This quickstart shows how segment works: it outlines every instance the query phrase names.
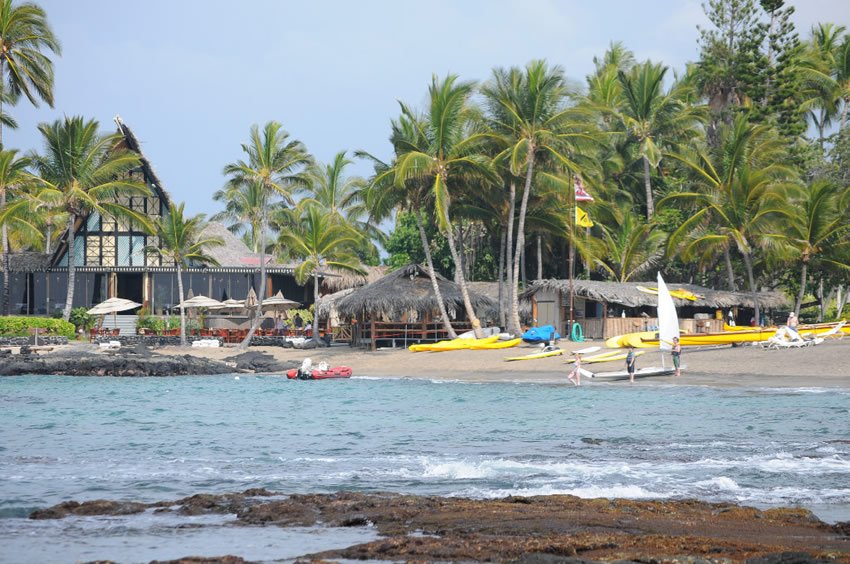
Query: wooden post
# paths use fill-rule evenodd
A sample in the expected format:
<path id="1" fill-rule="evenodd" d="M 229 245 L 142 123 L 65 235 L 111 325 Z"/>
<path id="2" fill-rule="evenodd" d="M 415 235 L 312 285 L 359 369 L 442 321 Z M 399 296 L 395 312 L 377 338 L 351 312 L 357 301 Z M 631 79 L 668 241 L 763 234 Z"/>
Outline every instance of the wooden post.
<path id="1" fill-rule="evenodd" d="M 376 330 L 374 318 L 373 316 L 370 320 L 371 345 L 371 350 L 376 352 L 376 335 L 375 330 Z"/>
<path id="2" fill-rule="evenodd" d="M 607 302 L 602 301 L 602 305 L 603 309 L 602 324 L 602 339 L 608 339 L 607 330 Z"/>

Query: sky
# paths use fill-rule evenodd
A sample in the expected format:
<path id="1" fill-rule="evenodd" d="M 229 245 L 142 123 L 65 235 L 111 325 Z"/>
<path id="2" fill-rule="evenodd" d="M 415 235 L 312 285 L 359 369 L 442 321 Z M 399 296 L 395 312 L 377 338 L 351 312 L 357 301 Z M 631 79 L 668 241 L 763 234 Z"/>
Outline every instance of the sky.
<path id="1" fill-rule="evenodd" d="M 398 115 L 398 100 L 422 108 L 432 75 L 459 74 L 463 80 L 486 81 L 494 67 L 520 66 L 535 58 L 562 66 L 569 78 L 580 82 L 593 70 L 593 56 L 601 56 L 612 41 L 622 41 L 641 61 L 648 58 L 680 71 L 698 56 L 697 25 L 709 25 L 698 0 L 430 0 L 418 2 L 391 0 L 319 0 L 298 2 L 286 0 L 148 0 L 141 2 L 106 0 L 34 0 L 43 7 L 62 46 L 62 57 L 55 57 L 55 107 L 32 107 L 25 98 L 10 112 L 20 122 L 18 131 L 4 130 L 4 145 L 26 151 L 42 148 L 37 124 L 75 115 L 98 119 L 104 131 L 116 131 L 112 118 L 118 114 L 133 131 L 164 186 L 176 202 L 185 201 L 187 213 L 214 214 L 223 208 L 210 197 L 224 184 L 223 166 L 242 158 L 240 143 L 247 142 L 250 126 L 276 120 L 320 161 L 329 162 L 338 151 L 364 150 L 388 160 L 390 120 Z M 807 38 L 814 22 L 828 21 L 850 27 L 850 0 L 791 0 L 797 11 L 793 19 L 802 38 Z M 371 165 L 358 160 L 349 173 L 369 176 Z"/>

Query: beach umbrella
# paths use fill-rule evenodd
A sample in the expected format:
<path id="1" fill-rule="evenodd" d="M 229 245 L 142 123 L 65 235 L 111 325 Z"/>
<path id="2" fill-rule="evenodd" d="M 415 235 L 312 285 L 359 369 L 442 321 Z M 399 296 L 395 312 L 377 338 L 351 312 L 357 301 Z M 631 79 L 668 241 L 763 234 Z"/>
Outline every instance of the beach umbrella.
<path id="1" fill-rule="evenodd" d="M 187 309 L 188 308 L 215 308 L 222 305 L 222 302 L 202 295 L 198 295 L 188 299 L 174 307 Z"/>
<path id="2" fill-rule="evenodd" d="M 227 299 L 218 305 L 211 308 L 217 311 L 237 311 L 241 310 L 245 308 L 245 304 L 243 300 Z"/>
<path id="3" fill-rule="evenodd" d="M 285 298 L 280 290 L 277 294 L 263 301 L 263 308 L 264 312 L 269 311 L 283 311 L 298 306 L 300 303 Z"/>
<path id="4" fill-rule="evenodd" d="M 106 300 L 88 310 L 87 313 L 91 315 L 103 315 L 133 309 L 141 306 L 142 304 L 123 298 L 114 297 Z"/>
<path id="5" fill-rule="evenodd" d="M 244 301 L 244 307 L 249 309 L 256 307 L 257 303 L 257 296 L 252 286 L 249 290 L 247 295 Z"/>

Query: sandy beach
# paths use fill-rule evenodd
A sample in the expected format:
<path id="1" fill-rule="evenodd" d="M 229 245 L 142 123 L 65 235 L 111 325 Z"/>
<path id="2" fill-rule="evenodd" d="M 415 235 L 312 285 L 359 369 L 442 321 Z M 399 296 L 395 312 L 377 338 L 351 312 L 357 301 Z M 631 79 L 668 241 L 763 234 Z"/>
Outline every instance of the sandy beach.
<path id="1" fill-rule="evenodd" d="M 286 349 L 278 347 L 251 347 L 251 351 L 267 353 L 282 361 L 300 361 L 309 356 L 315 363 L 325 360 L 332 366 L 341 365 L 352 366 L 355 377 L 430 379 L 443 381 L 548 383 L 570 385 L 566 378 L 571 366 L 566 363 L 567 355 L 507 363 L 504 358 L 535 352 L 537 347 L 524 346 L 503 350 L 428 352 L 413 353 L 405 349 L 378 350 L 374 352 L 342 346 L 309 350 Z M 769 350 L 751 346 L 714 348 L 705 350 L 684 349 L 682 359 L 685 369 L 681 377 L 657 377 L 640 379 L 632 385 L 677 385 L 764 387 L 813 387 L 850 388 L 850 338 L 839 340 L 830 340 L 813 347 L 783 350 Z M 238 354 L 234 345 L 217 349 L 168 347 L 156 351 L 163 354 L 177 355 L 190 354 L 220 360 Z M 659 353 L 648 349 L 645 354 L 638 357 L 637 367 L 660 365 Z M 597 371 L 623 370 L 623 360 L 591 365 Z M 558 345 L 566 351 L 597 345 L 604 345 L 598 342 L 573 343 L 564 340 Z M 581 385 L 630 385 L 626 382 L 604 383 L 584 378 Z"/>

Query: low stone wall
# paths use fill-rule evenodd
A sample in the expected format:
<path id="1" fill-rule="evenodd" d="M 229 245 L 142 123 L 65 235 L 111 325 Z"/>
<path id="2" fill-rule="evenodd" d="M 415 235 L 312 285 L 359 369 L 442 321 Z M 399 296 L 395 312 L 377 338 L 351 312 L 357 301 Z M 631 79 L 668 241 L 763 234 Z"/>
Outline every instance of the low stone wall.
<path id="1" fill-rule="evenodd" d="M 24 336 L 13 337 L 7 336 L 2 336 L 0 339 L 0 347 L 4 347 L 30 345 L 35 345 L 34 337 Z M 64 336 L 39 336 L 37 340 L 39 346 L 44 345 L 68 345 L 68 338 Z"/>
<path id="2" fill-rule="evenodd" d="M 181 344 L 179 336 L 136 335 L 121 335 L 117 336 L 99 336 L 94 339 L 94 343 L 108 343 L 112 341 L 116 341 L 120 342 L 122 346 L 135 346 L 139 344 L 150 347 L 178 346 Z M 209 337 L 189 336 L 186 341 L 190 343 L 195 341 L 204 340 L 217 340 L 220 346 L 224 344 L 221 338 Z"/>

